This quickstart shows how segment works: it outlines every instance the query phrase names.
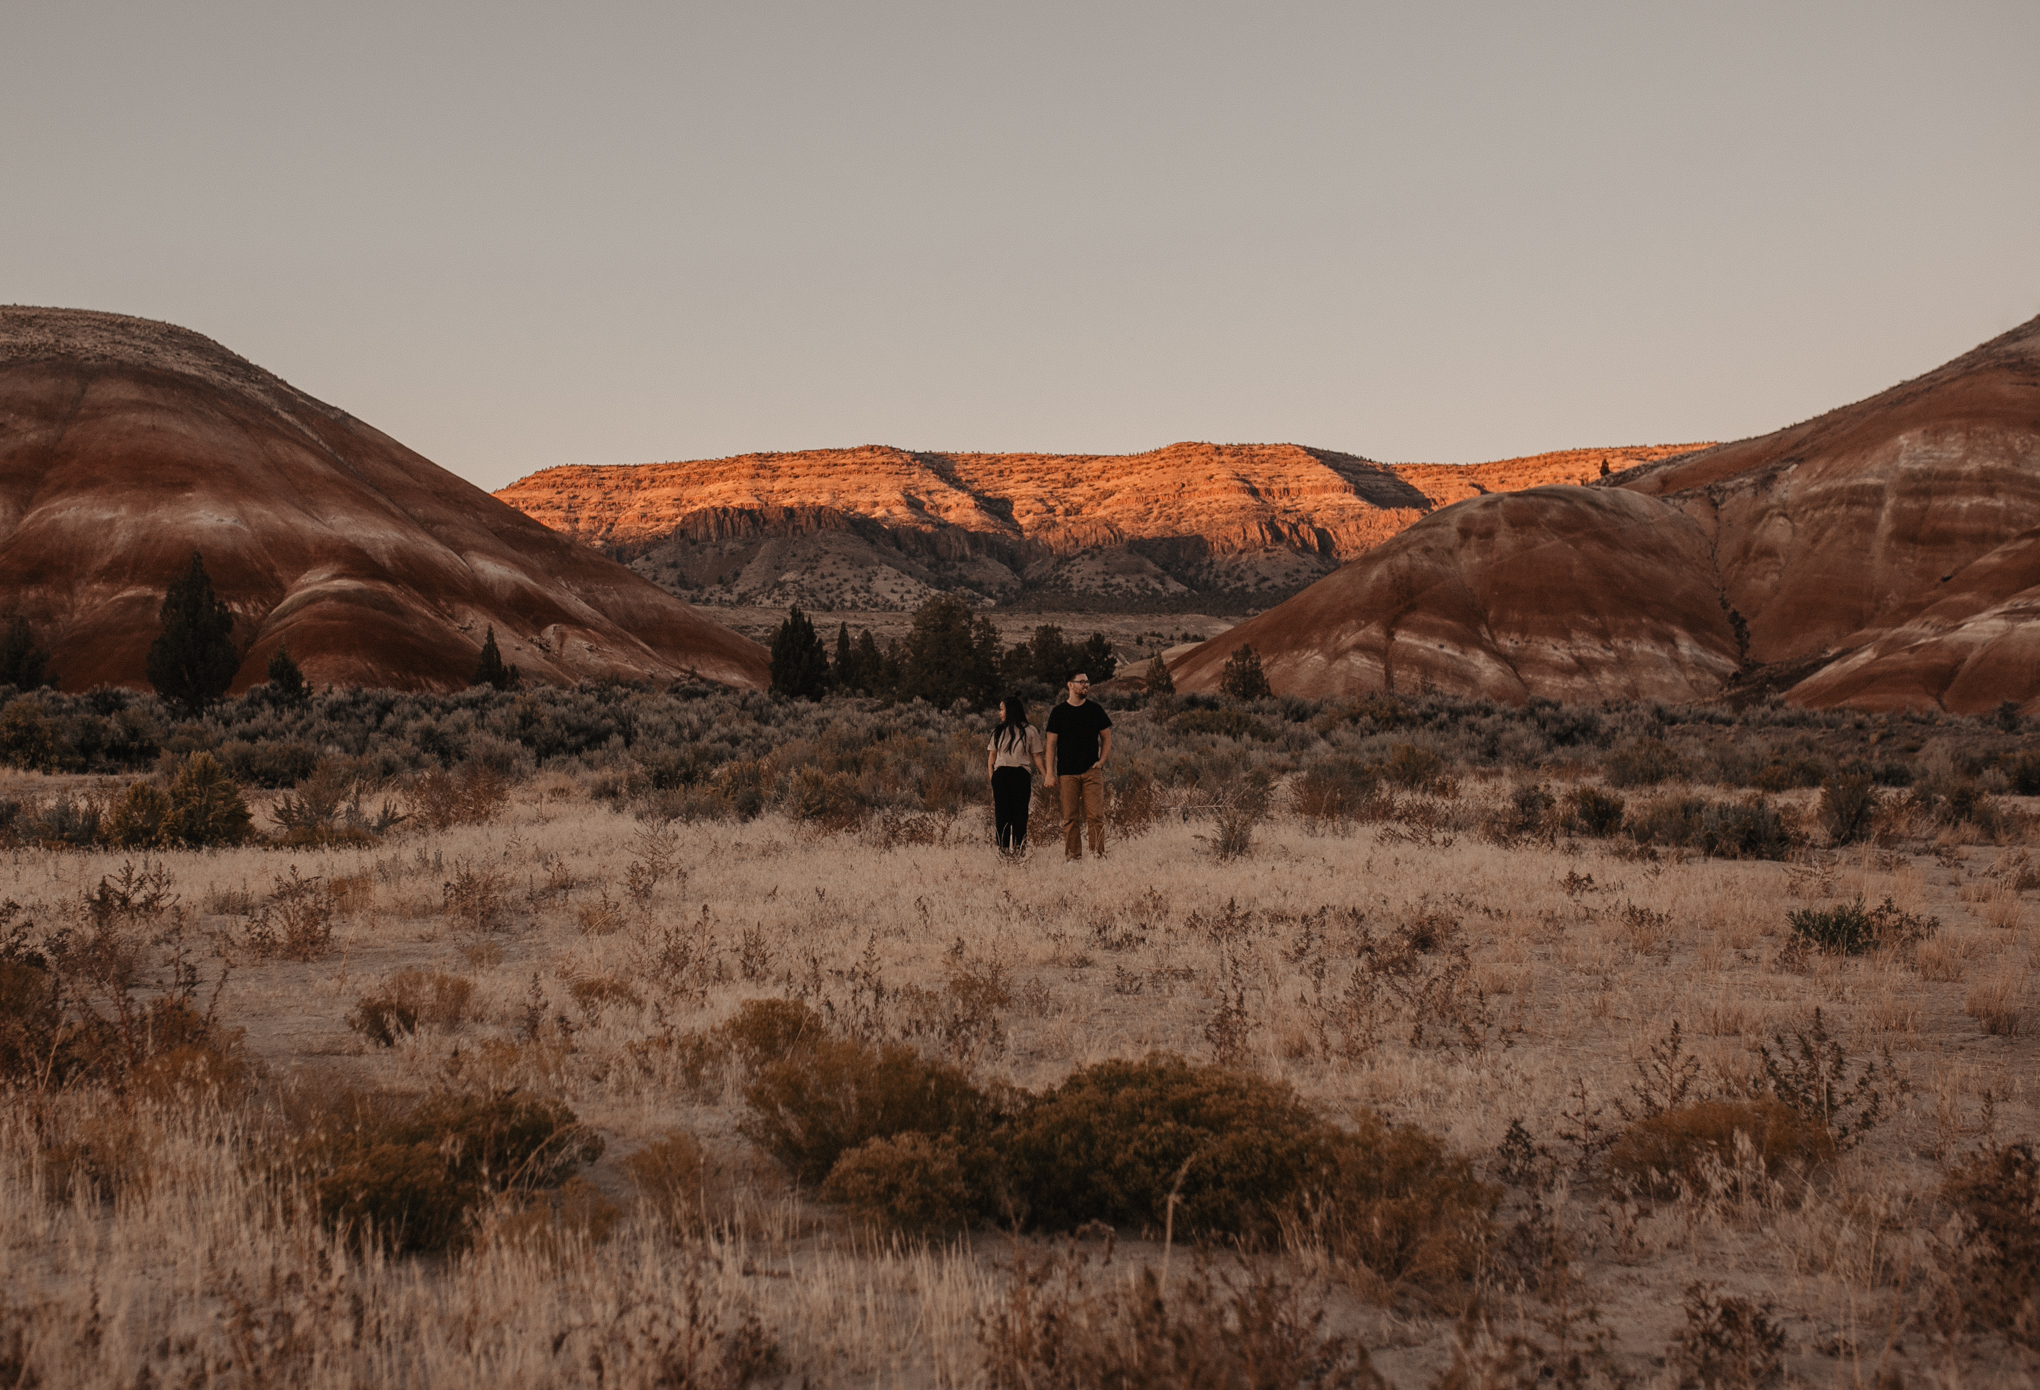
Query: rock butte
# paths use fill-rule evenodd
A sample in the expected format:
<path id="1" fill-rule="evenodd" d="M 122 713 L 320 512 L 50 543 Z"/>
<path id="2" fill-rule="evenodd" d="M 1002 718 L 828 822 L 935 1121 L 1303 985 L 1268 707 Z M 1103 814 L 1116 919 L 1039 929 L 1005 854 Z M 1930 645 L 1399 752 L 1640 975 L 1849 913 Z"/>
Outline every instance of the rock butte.
<path id="1" fill-rule="evenodd" d="M 717 584 L 752 601 L 852 608 L 875 596 L 909 606 L 943 580 L 998 599 L 1030 586 L 1135 597 L 1217 590 L 1286 594 L 1403 530 L 1441 503 L 1478 493 L 1586 477 L 1689 451 L 1697 446 L 1578 450 L 1481 465 L 1383 465 L 1349 454 L 1301 446 L 1183 443 L 1125 456 L 913 452 L 882 446 L 629 466 L 553 468 L 531 475 L 496 494 L 553 528 L 627 559 L 684 593 Z M 895 571 L 884 581 L 870 578 L 874 566 Z"/>
<path id="2" fill-rule="evenodd" d="M 465 686 L 490 625 L 506 658 L 535 680 L 672 679 L 687 675 L 750 688 L 767 681 L 764 650 L 702 616 L 635 573 L 556 534 L 347 414 L 317 401 L 197 333 L 158 322 L 85 311 L 0 306 L 0 586 L 6 610 L 28 618 L 65 689 L 145 684 L 144 665 L 165 587 L 199 548 L 217 591 L 233 610 L 243 658 L 233 689 L 262 682 L 270 654 L 284 642 L 314 683 L 445 690 Z"/>
<path id="3" fill-rule="evenodd" d="M 1699 699 L 1776 691 L 1802 706 L 1982 713 L 2009 699 L 2032 707 L 2040 687 L 2040 317 L 1919 378 L 1783 431 L 1636 467 L 1588 487 L 1546 487 L 1450 505 L 1284 603 L 1177 658 L 1170 670 L 1180 689 L 1212 690 L 1233 651 L 1252 643 L 1276 690 L 1315 696 L 1430 687 L 1506 700 Z"/>

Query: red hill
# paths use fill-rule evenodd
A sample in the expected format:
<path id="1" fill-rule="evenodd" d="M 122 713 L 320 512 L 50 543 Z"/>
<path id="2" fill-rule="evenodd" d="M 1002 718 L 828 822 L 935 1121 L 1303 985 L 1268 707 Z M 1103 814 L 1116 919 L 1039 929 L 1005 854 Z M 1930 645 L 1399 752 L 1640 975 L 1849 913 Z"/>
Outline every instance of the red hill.
<path id="1" fill-rule="evenodd" d="M 310 397 L 202 336 L 167 324 L 86 311 L 7 307 L 0 311 L 0 606 L 29 619 L 67 690 L 107 683 L 140 686 L 164 588 L 196 547 L 236 618 L 235 638 L 245 654 L 234 689 L 262 681 L 269 655 L 284 642 L 313 682 L 448 690 L 465 685 L 490 625 L 506 658 L 536 680 L 699 677 L 745 687 L 765 683 L 765 653 L 624 568 L 549 530 L 363 423 Z"/>
<path id="2" fill-rule="evenodd" d="M 1172 669 L 1180 687 L 1210 689 L 1231 651 L 1252 642 L 1277 689 L 1325 693 L 1435 686 L 1508 698 L 1707 697 L 1739 680 L 1807 705 L 1976 711 L 2040 696 L 2040 414 L 2040 318 L 1926 375 L 1788 430 L 1633 468 L 1591 488 L 1548 488 L 1449 506 L 1286 603 L 1184 655 Z"/>

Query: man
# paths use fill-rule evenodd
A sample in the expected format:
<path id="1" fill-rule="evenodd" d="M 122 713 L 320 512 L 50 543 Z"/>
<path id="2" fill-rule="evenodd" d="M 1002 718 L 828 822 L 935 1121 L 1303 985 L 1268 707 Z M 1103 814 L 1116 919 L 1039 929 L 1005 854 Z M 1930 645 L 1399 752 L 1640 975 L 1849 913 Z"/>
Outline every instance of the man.
<path id="1" fill-rule="evenodd" d="M 1088 824 L 1092 854 L 1104 856 L 1104 796 L 1103 771 L 1110 752 L 1112 723 L 1105 711 L 1087 699 L 1090 682 L 1087 674 L 1078 671 L 1067 683 L 1068 698 L 1051 709 L 1047 721 L 1046 784 L 1059 790 L 1063 820 L 1066 860 L 1079 860 L 1083 857 L 1079 808 Z"/>

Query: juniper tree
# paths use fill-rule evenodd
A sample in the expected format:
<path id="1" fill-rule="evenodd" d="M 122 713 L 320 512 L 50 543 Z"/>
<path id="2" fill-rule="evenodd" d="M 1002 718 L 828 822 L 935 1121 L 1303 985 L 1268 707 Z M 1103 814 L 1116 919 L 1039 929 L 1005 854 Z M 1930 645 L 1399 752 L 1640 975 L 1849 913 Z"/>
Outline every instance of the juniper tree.
<path id="1" fill-rule="evenodd" d="M 297 707 L 305 705 L 310 700 L 311 690 L 300 669 L 289 653 L 286 645 L 279 645 L 268 661 L 266 673 L 269 697 L 272 703 L 282 706 Z"/>
<path id="2" fill-rule="evenodd" d="M 225 695 L 241 662 L 232 637 L 234 617 L 227 605 L 217 597 L 200 553 L 194 549 L 185 573 L 168 587 L 160 612 L 162 629 L 147 653 L 145 674 L 159 695 L 194 718 Z"/>
<path id="3" fill-rule="evenodd" d="M 1250 643 L 1237 649 L 1228 659 L 1222 671 L 1220 682 L 1220 693 L 1235 700 L 1244 701 L 1266 698 L 1272 694 L 1257 651 Z"/>
<path id="4" fill-rule="evenodd" d="M 515 687 L 519 679 L 518 667 L 504 664 L 491 624 L 487 629 L 486 637 L 470 682 L 471 686 L 487 685 L 499 690 L 508 690 Z"/>
<path id="5" fill-rule="evenodd" d="M 829 665 L 826 650 L 810 619 L 795 605 L 776 632 L 771 647 L 770 670 L 772 692 L 812 700 L 826 693 L 829 681 Z"/>
<path id="6" fill-rule="evenodd" d="M 1143 673 L 1146 693 L 1150 695 L 1166 695 L 1175 693 L 1173 679 L 1166 662 L 1160 654 L 1156 654 L 1148 664 Z"/>

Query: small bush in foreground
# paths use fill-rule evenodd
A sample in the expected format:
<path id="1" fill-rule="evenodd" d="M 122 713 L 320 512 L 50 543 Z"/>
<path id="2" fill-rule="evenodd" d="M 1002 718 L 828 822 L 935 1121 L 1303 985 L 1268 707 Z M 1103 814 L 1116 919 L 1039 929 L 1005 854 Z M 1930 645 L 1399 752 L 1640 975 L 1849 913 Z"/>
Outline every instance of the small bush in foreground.
<path id="1" fill-rule="evenodd" d="M 1760 1301 L 1719 1293 L 1717 1285 L 1696 1282 L 1686 1289 L 1684 1309 L 1687 1323 L 1669 1349 L 1668 1359 L 1680 1370 L 1680 1390 L 1756 1390 L 1781 1383 L 1786 1335 L 1773 1321 L 1776 1310 L 1768 1299 Z"/>
<path id="2" fill-rule="evenodd" d="M 1942 1194 L 1959 1216 L 1962 1229 L 1954 1255 L 1955 1314 L 1975 1328 L 1999 1331 L 2028 1347 L 2040 1347 L 2040 1163 L 2031 1144 L 2022 1142 L 1981 1150 L 1956 1167 L 1943 1185 Z"/>
<path id="3" fill-rule="evenodd" d="M 1823 953 L 1860 955 L 1873 949 L 1907 948 L 1931 937 L 1939 928 L 1938 920 L 1903 912 L 1889 896 L 1877 908 L 1865 910 L 1861 899 L 1824 909 L 1806 908 L 1789 912 L 1787 920 L 1797 942 Z"/>
<path id="4" fill-rule="evenodd" d="M 802 1183 L 820 1185 L 846 1152 L 872 1140 L 904 1134 L 949 1135 L 969 1145 L 989 1132 L 994 1117 L 992 1101 L 957 1069 L 927 1060 L 908 1046 L 892 1045 L 880 1047 L 849 1039 L 820 1039 L 762 1067 L 745 1093 L 750 1113 L 740 1128 Z"/>
<path id="5" fill-rule="evenodd" d="M 1714 1165 L 1733 1170 L 1739 1162 L 1737 1139 L 1740 1135 L 1766 1176 L 1774 1177 L 1794 1166 L 1806 1170 L 1832 1161 L 1837 1147 L 1827 1132 L 1771 1096 L 1748 1101 L 1715 1098 L 1666 1110 L 1628 1125 L 1609 1152 L 1610 1168 L 1659 1196 L 1675 1196 L 1681 1183 L 1696 1188 L 1703 1185 L 1703 1171 Z"/>
<path id="6" fill-rule="evenodd" d="M 1563 799 L 1560 808 L 1560 825 L 1569 833 L 1605 838 L 1618 833 L 1622 826 L 1626 804 L 1624 798 L 1591 786 L 1578 786 L 1569 791 Z"/>
<path id="7" fill-rule="evenodd" d="M 1176 1390 L 1180 1387 L 1239 1387 L 1243 1390 L 1386 1390 L 1363 1346 L 1324 1332 L 1325 1309 L 1270 1274 L 1221 1279 L 1202 1265 L 1172 1280 L 1148 1265 L 1125 1284 L 1115 1279 L 1093 1288 L 1083 1258 L 1055 1253 L 1036 1257 L 1023 1250 L 1016 1259 L 1014 1279 L 1005 1298 L 981 1318 L 979 1333 L 986 1383 L 994 1390 Z"/>
<path id="8" fill-rule="evenodd" d="M 390 976 L 377 990 L 363 996 L 347 1018 L 348 1026 L 382 1047 L 393 1046 L 402 1037 L 417 1033 L 422 1025 L 451 1030 L 469 1018 L 474 982 L 463 977 L 420 969 L 407 969 Z"/>
<path id="9" fill-rule="evenodd" d="M 1450 1153 L 1441 1140 L 1410 1124 L 1391 1128 L 1364 1109 L 1356 1115 L 1356 1129 L 1334 1135 L 1329 1145 L 1329 1161 L 1310 1203 L 1315 1223 L 1331 1254 L 1365 1295 L 1385 1302 L 1407 1296 L 1436 1306 L 1459 1306 L 1491 1237 L 1499 1190 L 1476 1179 L 1466 1157 Z"/>
<path id="10" fill-rule="evenodd" d="M 1005 1146 L 1018 1190 L 1025 1195 L 1029 1225 L 1063 1231 L 1094 1221 L 1162 1232 L 1174 1207 L 1173 1232 L 1179 1237 L 1212 1234 L 1272 1234 L 1278 1219 L 1326 1164 L 1331 1133 L 1289 1086 L 1250 1073 L 1194 1064 L 1159 1052 L 1141 1061 L 1114 1060 L 1082 1068 L 1025 1108 Z"/>
<path id="11" fill-rule="evenodd" d="M 300 1157 L 316 1173 L 315 1190 L 322 1220 L 362 1243 L 376 1243 L 394 1252 L 441 1251 L 465 1243 L 471 1218 L 492 1195 L 557 1187 L 579 1166 L 600 1157 L 603 1141 L 583 1128 L 565 1104 L 507 1094 L 492 1096 L 438 1093 L 407 1111 L 388 1112 L 371 1097 L 353 1096 L 300 1146 Z"/>
<path id="12" fill-rule="evenodd" d="M 705 1200 L 708 1166 L 702 1146 L 694 1137 L 682 1131 L 675 1131 L 624 1158 L 622 1165 L 648 1206 L 675 1230 L 683 1234 L 697 1233 L 706 1227 L 708 1216 Z"/>
<path id="13" fill-rule="evenodd" d="M 965 1154 L 951 1136 L 908 1132 L 874 1139 L 845 1152 L 832 1169 L 821 1190 L 824 1199 L 843 1206 L 881 1228 L 916 1233 L 939 1232 L 965 1227 L 981 1204 L 967 1174 Z"/>
<path id="14" fill-rule="evenodd" d="M 175 774 L 168 792 L 170 812 L 162 827 L 165 840 L 193 848 L 238 844 L 248 836 L 252 816 L 235 783 L 209 752 L 192 753 Z"/>

